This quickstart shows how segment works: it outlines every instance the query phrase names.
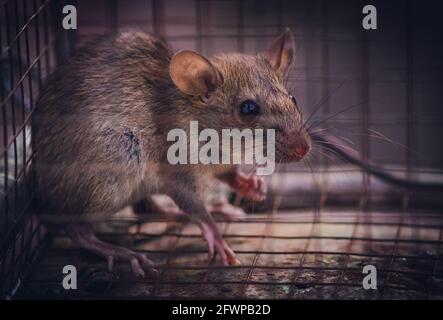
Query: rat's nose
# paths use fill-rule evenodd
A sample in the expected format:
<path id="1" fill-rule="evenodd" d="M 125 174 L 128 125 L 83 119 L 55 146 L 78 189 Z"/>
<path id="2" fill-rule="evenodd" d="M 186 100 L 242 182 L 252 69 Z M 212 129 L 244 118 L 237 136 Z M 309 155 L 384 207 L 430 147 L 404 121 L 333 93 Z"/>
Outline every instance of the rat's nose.
<path id="1" fill-rule="evenodd" d="M 301 159 L 302 158 L 309 152 L 310 148 L 308 144 L 302 144 L 304 145 L 299 145 L 295 147 L 294 154 L 294 155 L 297 159 Z"/>

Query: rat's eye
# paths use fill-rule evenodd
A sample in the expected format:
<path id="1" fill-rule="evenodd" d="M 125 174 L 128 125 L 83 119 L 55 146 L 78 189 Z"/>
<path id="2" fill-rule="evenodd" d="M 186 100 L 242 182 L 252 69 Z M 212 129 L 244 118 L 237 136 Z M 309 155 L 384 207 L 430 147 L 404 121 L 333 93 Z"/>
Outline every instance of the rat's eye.
<path id="1" fill-rule="evenodd" d="M 253 101 L 249 100 L 246 100 L 240 104 L 240 111 L 241 115 L 245 115 L 254 116 L 260 114 L 260 109 L 258 105 Z"/>
<path id="2" fill-rule="evenodd" d="M 295 105 L 297 106 L 297 102 L 294 96 L 290 95 L 290 98 L 294 104 Z"/>

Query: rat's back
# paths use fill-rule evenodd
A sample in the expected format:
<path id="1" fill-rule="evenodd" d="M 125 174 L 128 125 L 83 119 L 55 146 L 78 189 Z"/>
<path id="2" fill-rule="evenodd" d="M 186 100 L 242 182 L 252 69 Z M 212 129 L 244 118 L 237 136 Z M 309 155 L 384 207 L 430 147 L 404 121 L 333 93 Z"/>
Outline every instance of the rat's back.
<path id="1" fill-rule="evenodd" d="M 127 106 L 117 103 L 133 99 L 138 95 L 149 94 L 152 86 L 168 85 L 168 67 L 172 52 L 163 41 L 143 33 L 129 32 L 113 36 L 103 36 L 80 47 L 72 57 L 51 76 L 46 87 L 41 94 L 37 113 L 43 116 L 47 113 L 68 114 L 81 111 L 88 112 L 99 111 L 121 106 L 120 110 Z"/>
<path id="2" fill-rule="evenodd" d="M 142 125 L 148 133 L 151 121 L 149 104 L 155 104 L 156 96 L 170 86 L 168 67 L 172 52 L 163 42 L 146 34 L 130 32 L 112 37 L 103 37 L 80 48 L 49 80 L 39 99 L 33 119 L 33 135 L 36 152 L 36 168 L 38 201 L 45 209 L 68 212 L 101 211 L 107 208 L 100 208 L 100 203 L 117 207 L 124 204 L 125 200 L 121 195 L 130 194 L 141 173 L 140 165 L 143 151 L 138 131 Z M 91 205 L 94 197 L 102 201 Z"/>

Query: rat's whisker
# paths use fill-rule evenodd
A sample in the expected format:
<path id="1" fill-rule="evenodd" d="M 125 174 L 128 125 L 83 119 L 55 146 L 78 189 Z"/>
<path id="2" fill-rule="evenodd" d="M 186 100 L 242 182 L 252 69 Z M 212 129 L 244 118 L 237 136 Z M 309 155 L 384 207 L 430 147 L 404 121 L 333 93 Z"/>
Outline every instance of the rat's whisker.
<path id="1" fill-rule="evenodd" d="M 312 128 L 318 127 L 319 126 L 329 120 L 343 113 L 359 106 L 365 103 L 367 101 L 361 101 L 358 103 L 354 104 L 339 111 L 335 113 L 316 123 L 315 122 L 310 125 L 307 129 L 308 131 Z M 374 99 L 371 100 L 374 101 L 385 99 L 383 98 L 376 98 Z"/>
<path id="2" fill-rule="evenodd" d="M 375 134 L 369 136 L 372 137 L 377 138 L 383 141 L 390 142 L 390 143 L 401 147 L 409 151 L 414 152 L 415 152 L 405 145 L 397 141 L 393 140 L 380 132 L 370 128 L 363 128 Z"/>
<path id="3" fill-rule="evenodd" d="M 330 152 L 336 156 L 341 160 L 345 162 L 347 162 L 347 160 L 340 154 L 336 151 L 328 147 L 322 146 L 317 144 L 314 146 L 325 150 L 329 152 Z"/>
<path id="4" fill-rule="evenodd" d="M 340 139 L 353 145 L 355 145 L 355 142 L 354 142 L 350 139 L 346 137 L 339 135 L 333 135 L 338 139 Z"/>
<path id="5" fill-rule="evenodd" d="M 318 113 L 318 111 L 332 96 L 334 94 L 342 87 L 345 81 L 341 81 L 335 88 L 330 90 L 327 95 L 322 98 L 317 104 L 314 108 L 314 109 L 303 123 L 302 127 L 306 127 L 306 125 L 308 122 L 317 111 Z"/>
<path id="6" fill-rule="evenodd" d="M 308 132 L 311 128 L 317 127 L 322 124 L 329 120 L 334 118 L 339 115 L 352 109 L 357 107 L 363 103 L 363 102 L 358 104 L 352 105 L 341 110 L 327 117 L 314 125 L 315 124 L 312 124 L 308 127 L 307 128 Z"/>
<path id="7" fill-rule="evenodd" d="M 309 159 L 306 158 L 302 160 L 304 161 L 304 162 L 308 167 L 310 171 L 313 181 L 314 184 L 319 193 L 321 193 L 321 189 L 320 184 L 315 176 L 314 171 Z"/>
<path id="8" fill-rule="evenodd" d="M 282 160 L 279 160 L 277 164 L 277 170 L 279 170 L 281 166 L 282 162 Z"/>
<path id="9" fill-rule="evenodd" d="M 343 127 L 342 128 L 336 127 L 331 127 L 327 129 L 334 129 L 344 131 L 348 134 L 355 136 L 368 137 L 375 139 L 395 145 L 400 147 L 408 151 L 409 151 L 418 156 L 420 154 L 403 144 L 390 138 L 383 134 L 382 133 L 370 128 L 362 128 L 362 130 L 366 130 L 373 133 L 374 134 L 357 132 L 351 130 L 351 129 Z M 344 137 L 343 136 L 339 136 L 331 132 L 330 134 L 336 137 L 351 143 L 351 140 Z M 326 131 L 328 130 L 326 130 L 318 129 L 320 130 L 315 130 L 310 132 L 310 134 L 314 134 Z M 354 144 L 353 141 L 352 144 Z"/>
<path id="10" fill-rule="evenodd" d="M 334 150 L 330 149 L 331 148 L 323 147 L 318 145 L 314 145 L 326 151 L 327 152 L 329 152 L 334 155 L 339 159 L 345 162 L 347 162 L 345 158 L 344 158 Z M 338 173 L 344 176 L 348 181 L 352 181 L 352 180 L 347 172 L 343 170 L 342 170 L 338 172 Z M 327 157 L 327 155 L 319 150 L 317 149 L 313 149 L 317 152 L 318 152 Z M 329 168 L 325 167 L 323 172 L 327 172 Z M 327 158 L 332 161 L 335 159 Z"/>
<path id="11" fill-rule="evenodd" d="M 334 159 L 325 153 L 319 150 L 316 150 L 314 151 L 325 157 L 331 161 L 335 160 Z"/>
<path id="12" fill-rule="evenodd" d="M 310 134 L 313 134 L 327 131 L 336 128 L 334 127 L 326 127 L 324 128 L 323 128 L 307 132 Z"/>
<path id="13" fill-rule="evenodd" d="M 395 145 L 397 145 L 403 148 L 407 149 L 407 147 L 406 146 L 402 144 L 397 142 L 390 139 L 385 139 L 384 137 L 372 134 L 363 133 L 349 132 L 347 133 L 356 136 L 367 137 L 372 138 L 385 142 Z"/>
<path id="14" fill-rule="evenodd" d="M 325 141 L 313 140 L 318 144 L 324 145 L 324 144 L 347 149 L 353 152 L 359 153 L 358 151 L 351 147 L 347 145 L 343 144 L 335 143 L 327 141 Z"/>

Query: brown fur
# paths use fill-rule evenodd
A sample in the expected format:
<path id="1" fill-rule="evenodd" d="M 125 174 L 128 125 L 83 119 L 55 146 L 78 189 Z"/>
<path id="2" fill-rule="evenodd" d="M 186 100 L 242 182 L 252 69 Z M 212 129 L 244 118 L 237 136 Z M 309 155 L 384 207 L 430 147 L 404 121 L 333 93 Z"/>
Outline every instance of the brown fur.
<path id="1" fill-rule="evenodd" d="M 52 78 L 40 97 L 33 122 L 38 194 L 40 205 L 44 210 L 61 214 L 78 215 L 85 219 L 111 214 L 153 192 L 169 194 L 184 211 L 204 210 L 200 205 L 206 185 L 213 176 L 234 169 L 230 166 L 169 165 L 165 157 L 169 146 L 165 137 L 170 129 L 182 128 L 188 131 L 190 120 L 198 120 L 200 129 L 209 128 L 220 130 L 224 128 L 276 128 L 278 133 L 277 159 L 287 161 L 291 159 L 290 148 L 298 138 L 308 139 L 305 131 L 301 127 L 301 113 L 292 101 L 284 85 L 283 76 L 273 68 L 264 55 L 227 54 L 214 57 L 210 61 L 223 77 L 223 84 L 214 90 L 204 103 L 200 98 L 186 95 L 179 91 L 172 81 L 168 71 L 173 53 L 169 47 L 159 40 L 141 33 L 124 33 L 112 38 L 105 38 L 81 48 Z M 263 115 L 251 120 L 244 120 L 238 113 L 238 104 L 247 99 L 253 99 L 261 106 Z"/>

